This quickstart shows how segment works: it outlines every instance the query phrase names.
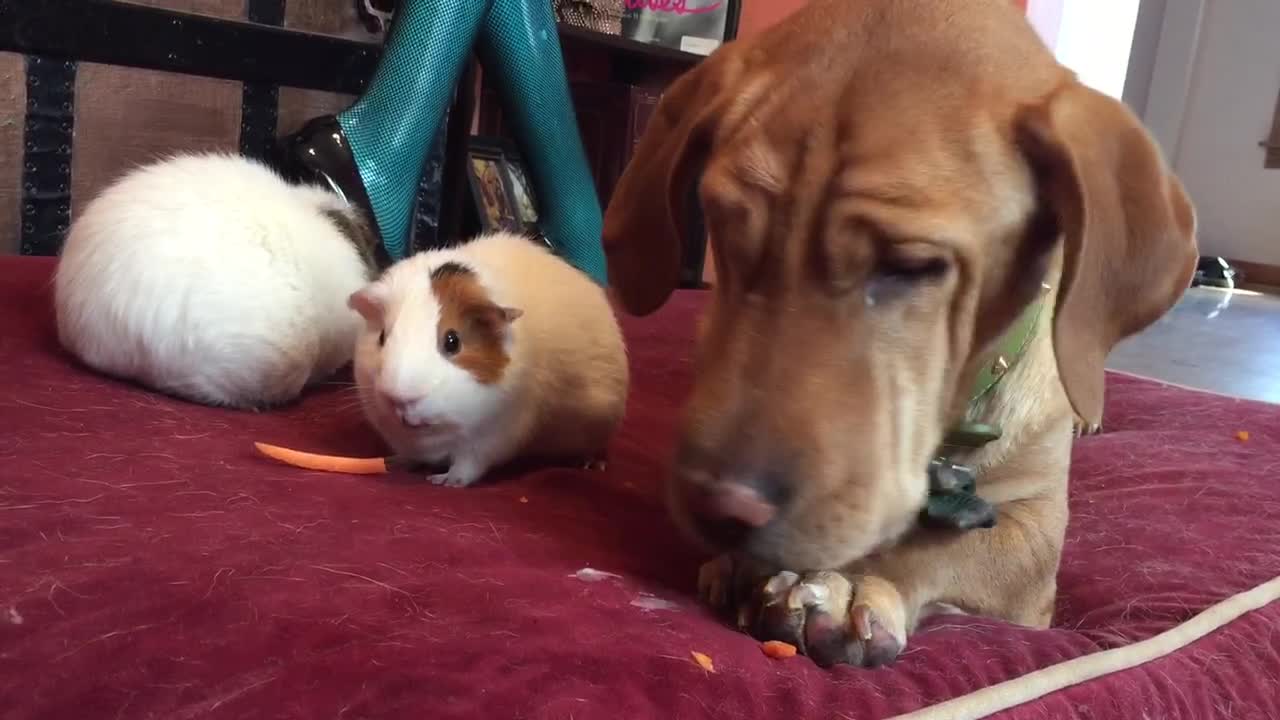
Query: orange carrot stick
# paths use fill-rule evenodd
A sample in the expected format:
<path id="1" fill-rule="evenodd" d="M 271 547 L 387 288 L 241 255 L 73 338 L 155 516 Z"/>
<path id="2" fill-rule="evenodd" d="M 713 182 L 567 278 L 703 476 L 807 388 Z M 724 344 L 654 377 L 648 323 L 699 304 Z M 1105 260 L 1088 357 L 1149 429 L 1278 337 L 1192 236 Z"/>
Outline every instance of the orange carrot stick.
<path id="1" fill-rule="evenodd" d="M 797 652 L 797 648 L 793 645 L 780 641 L 771 641 L 762 642 L 761 647 L 764 654 L 769 657 L 775 659 L 785 659 L 795 656 Z"/>
<path id="2" fill-rule="evenodd" d="M 714 673 L 715 672 L 713 660 L 706 654 L 696 651 L 690 651 L 695 663 L 708 672 Z"/>
<path id="3" fill-rule="evenodd" d="M 371 458 L 357 458 L 317 454 L 290 449 L 259 442 L 254 442 L 255 448 L 264 455 L 289 465 L 319 471 L 353 474 L 382 474 L 388 472 L 386 459 L 381 457 Z"/>

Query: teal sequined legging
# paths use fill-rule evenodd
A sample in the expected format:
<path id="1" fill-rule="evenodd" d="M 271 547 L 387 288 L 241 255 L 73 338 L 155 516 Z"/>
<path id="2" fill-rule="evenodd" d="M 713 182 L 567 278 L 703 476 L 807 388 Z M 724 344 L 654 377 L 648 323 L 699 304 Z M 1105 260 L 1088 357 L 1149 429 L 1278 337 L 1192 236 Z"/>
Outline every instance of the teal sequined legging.
<path id="1" fill-rule="evenodd" d="M 417 183 L 471 49 L 477 48 L 484 73 L 494 79 L 538 198 L 540 226 L 557 253 L 602 284 L 606 282 L 605 260 L 601 243 L 602 213 L 578 130 L 550 0 L 400 0 L 382 58 L 366 92 L 353 105 L 338 115 L 365 185 L 386 248 L 393 261 L 405 257 Z"/>

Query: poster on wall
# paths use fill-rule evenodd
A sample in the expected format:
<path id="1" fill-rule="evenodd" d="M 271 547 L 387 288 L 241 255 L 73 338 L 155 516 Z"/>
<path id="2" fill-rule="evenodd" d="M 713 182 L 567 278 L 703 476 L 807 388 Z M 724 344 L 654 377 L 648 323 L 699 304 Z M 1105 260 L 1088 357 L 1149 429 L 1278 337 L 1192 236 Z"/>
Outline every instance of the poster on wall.
<path id="1" fill-rule="evenodd" d="M 741 9 L 741 0 L 619 0 L 625 7 L 621 23 L 623 36 L 637 41 L 701 55 L 708 55 L 724 43 L 736 37 Z"/>

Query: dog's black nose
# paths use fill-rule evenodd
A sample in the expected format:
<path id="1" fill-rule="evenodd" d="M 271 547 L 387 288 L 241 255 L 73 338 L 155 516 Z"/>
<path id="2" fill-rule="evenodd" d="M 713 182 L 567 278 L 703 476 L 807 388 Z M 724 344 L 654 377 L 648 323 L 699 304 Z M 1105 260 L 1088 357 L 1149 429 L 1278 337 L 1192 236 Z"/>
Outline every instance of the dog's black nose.
<path id="1" fill-rule="evenodd" d="M 765 476 L 748 480 L 726 479 L 714 479 L 690 489 L 693 495 L 691 505 L 692 514 L 700 529 L 707 539 L 724 548 L 737 548 L 745 544 L 753 533 L 769 524 L 782 508 L 783 497 L 782 486 L 775 478 Z"/>

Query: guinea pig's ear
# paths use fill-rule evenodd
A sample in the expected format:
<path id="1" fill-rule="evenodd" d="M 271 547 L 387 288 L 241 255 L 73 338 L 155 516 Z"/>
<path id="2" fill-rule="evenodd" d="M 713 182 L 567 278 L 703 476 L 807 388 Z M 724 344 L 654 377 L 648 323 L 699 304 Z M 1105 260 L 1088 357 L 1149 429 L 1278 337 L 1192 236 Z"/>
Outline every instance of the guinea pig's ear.
<path id="1" fill-rule="evenodd" d="M 348 306 L 357 312 L 371 325 L 378 325 L 383 322 L 386 304 L 385 289 L 379 283 L 372 283 L 351 294 L 348 299 Z"/>
<path id="2" fill-rule="evenodd" d="M 466 311 L 465 316 L 473 323 L 493 333 L 501 334 L 517 319 L 523 315 L 523 311 L 517 308 L 507 307 L 488 302 L 482 302 L 474 305 Z"/>

